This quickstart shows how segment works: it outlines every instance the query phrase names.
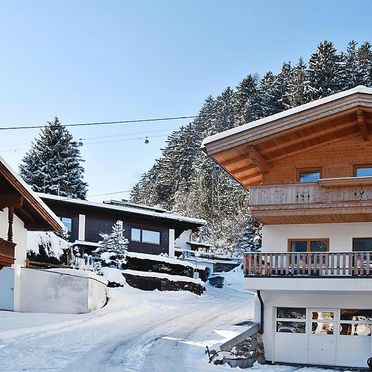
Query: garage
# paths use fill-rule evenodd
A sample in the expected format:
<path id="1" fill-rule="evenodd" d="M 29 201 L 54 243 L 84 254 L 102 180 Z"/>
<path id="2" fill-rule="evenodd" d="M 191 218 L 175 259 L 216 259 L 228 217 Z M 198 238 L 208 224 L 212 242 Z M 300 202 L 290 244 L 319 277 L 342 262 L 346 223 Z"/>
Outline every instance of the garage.
<path id="1" fill-rule="evenodd" d="M 274 346 L 274 361 L 278 362 L 336 366 L 367 367 L 367 360 L 372 356 L 371 347 L 372 309 L 344 309 L 291 307 L 275 307 Z"/>

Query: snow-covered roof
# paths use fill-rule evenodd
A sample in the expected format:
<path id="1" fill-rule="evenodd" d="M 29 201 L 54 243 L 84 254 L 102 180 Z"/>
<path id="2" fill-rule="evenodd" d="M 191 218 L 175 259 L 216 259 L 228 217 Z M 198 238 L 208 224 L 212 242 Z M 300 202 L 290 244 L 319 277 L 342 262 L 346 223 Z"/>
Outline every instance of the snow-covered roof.
<path id="1" fill-rule="evenodd" d="M 143 204 L 138 204 L 130 202 L 126 200 L 122 200 L 118 201 L 119 200 L 114 200 L 110 199 L 102 202 L 105 204 L 120 205 L 127 206 L 140 209 L 146 209 L 155 211 L 163 213 L 164 212 L 168 212 L 167 210 L 163 208 L 157 207 L 148 206 Z"/>
<path id="2" fill-rule="evenodd" d="M 61 201 L 65 203 L 98 208 L 115 211 L 128 213 L 156 218 L 158 219 L 169 220 L 176 222 L 182 222 L 202 226 L 206 224 L 206 221 L 202 219 L 193 218 L 180 215 L 168 212 L 159 212 L 152 210 L 146 209 L 125 205 L 118 205 L 101 203 L 78 199 L 74 199 L 50 194 L 38 193 L 38 196 L 43 199 Z"/>
<path id="3" fill-rule="evenodd" d="M 41 199 L 31 188 L 5 160 L 1 155 L 0 158 L 0 162 L 12 176 L 23 191 L 27 192 L 32 199 L 30 204 L 33 208 L 40 207 L 48 217 L 54 221 L 54 225 L 58 226 L 60 230 L 66 229 L 65 227 L 59 218 L 55 214 Z M 25 193 L 21 190 L 18 190 L 22 195 Z"/>
<path id="4" fill-rule="evenodd" d="M 297 114 L 334 101 L 359 93 L 365 94 L 372 95 L 372 88 L 368 88 L 361 85 L 354 88 L 316 100 L 294 108 L 289 109 L 279 113 L 236 127 L 208 137 L 203 140 L 202 145 L 202 149 L 208 144 L 240 133 L 281 119 Z"/>

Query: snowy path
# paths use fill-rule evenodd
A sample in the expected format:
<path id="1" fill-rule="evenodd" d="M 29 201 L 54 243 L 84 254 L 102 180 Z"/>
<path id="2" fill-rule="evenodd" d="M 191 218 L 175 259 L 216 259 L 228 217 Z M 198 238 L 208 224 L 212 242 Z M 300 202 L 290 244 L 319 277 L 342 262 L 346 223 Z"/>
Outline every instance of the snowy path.
<path id="1" fill-rule="evenodd" d="M 87 314 L 74 315 L 52 314 L 33 314 L 0 312 L 0 371 L 7 371 L 59 371 L 63 370 L 68 371 L 127 371 L 166 370 L 171 370 L 177 366 L 176 371 L 189 370 L 195 357 L 210 370 L 204 351 L 206 344 L 211 344 L 225 339 L 212 331 L 225 329 L 235 323 L 252 317 L 251 296 L 227 289 L 222 290 L 209 287 L 207 293 L 202 296 L 181 292 L 145 292 L 126 287 L 122 289 L 112 289 L 109 304 L 103 309 Z"/>
<path id="2" fill-rule="evenodd" d="M 233 290 L 241 286 L 242 278 L 238 278 L 239 284 L 234 277 L 227 288 L 219 289 L 208 287 L 206 293 L 201 296 L 183 292 L 145 292 L 128 287 L 110 290 L 111 299 L 105 308 L 88 314 L 73 315 L 0 312 L 0 371 L 60 371 L 73 372 L 78 371 L 127 372 L 142 371 L 175 372 L 234 371 L 228 367 L 208 364 L 207 358 L 204 354 L 205 347 L 226 340 L 242 330 L 234 324 L 252 318 L 253 314 L 252 298 L 251 294 Z M 292 366 L 254 366 L 255 371 L 280 371 L 284 372 L 300 370 Z M 316 369 L 299 369 L 308 372 Z"/>

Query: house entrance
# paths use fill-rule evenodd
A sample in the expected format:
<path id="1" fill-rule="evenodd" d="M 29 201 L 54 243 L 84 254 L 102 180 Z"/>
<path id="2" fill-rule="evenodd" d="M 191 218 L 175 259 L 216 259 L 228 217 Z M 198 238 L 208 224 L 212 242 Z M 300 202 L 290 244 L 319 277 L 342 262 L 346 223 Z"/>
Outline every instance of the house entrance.
<path id="1" fill-rule="evenodd" d="M 338 310 L 330 309 L 308 309 L 308 354 L 308 363 L 312 364 L 327 365 L 336 365 L 336 336 L 338 329 Z"/>
<path id="2" fill-rule="evenodd" d="M 274 361 L 278 362 L 353 367 L 362 367 L 367 368 L 367 361 L 372 355 L 371 335 L 372 331 L 372 309 L 358 309 L 344 308 L 338 309 L 324 308 L 276 307 L 275 311 L 274 348 Z"/>
<path id="3" fill-rule="evenodd" d="M 3 267 L 0 271 L 0 310 L 7 310 L 14 311 L 14 269 L 7 267 Z"/>

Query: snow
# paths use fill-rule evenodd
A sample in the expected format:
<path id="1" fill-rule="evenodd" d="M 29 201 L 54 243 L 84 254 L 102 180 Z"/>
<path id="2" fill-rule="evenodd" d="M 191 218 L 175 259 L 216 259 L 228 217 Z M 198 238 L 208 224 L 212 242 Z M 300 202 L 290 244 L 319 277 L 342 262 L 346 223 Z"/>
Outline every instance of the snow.
<path id="1" fill-rule="evenodd" d="M 180 260 L 181 259 L 172 258 L 160 255 L 153 255 L 134 252 L 127 252 L 126 255 L 128 257 L 141 259 L 145 259 L 155 261 L 163 262 L 180 265 L 187 267 L 192 267 L 190 268 L 196 269 L 196 265 L 195 265 L 191 263 Z"/>
<path id="2" fill-rule="evenodd" d="M 28 231 L 27 236 L 27 249 L 35 253 L 35 254 L 39 254 L 39 244 L 42 243 L 45 247 L 49 246 L 51 248 L 51 252 L 52 257 L 59 259 L 64 252 L 64 250 L 69 248 L 69 243 L 65 240 L 58 236 L 52 232 L 42 232 Z M 52 244 L 48 245 L 48 243 L 49 242 Z"/>
<path id="3" fill-rule="evenodd" d="M 121 270 L 114 268 L 106 267 L 102 267 L 100 271 L 103 275 L 106 280 L 110 282 L 119 284 L 120 285 L 124 285 L 125 283 L 125 279 L 123 275 L 123 270 Z"/>
<path id="4" fill-rule="evenodd" d="M 98 275 L 95 273 L 91 271 L 78 269 L 68 268 L 55 268 L 51 269 L 48 269 L 48 271 L 57 273 L 80 277 L 83 277 L 93 279 L 103 283 L 107 285 L 107 280 L 102 276 Z"/>
<path id="5" fill-rule="evenodd" d="M 107 264 L 108 264 L 112 261 L 111 257 L 115 257 L 117 253 L 109 251 L 111 252 L 105 252 L 101 253 L 100 257 L 102 261 L 103 261 Z"/>
<path id="6" fill-rule="evenodd" d="M 144 215 L 156 218 L 162 220 L 162 219 L 175 221 L 179 221 L 198 225 L 203 227 L 207 222 L 204 220 L 195 218 L 187 217 L 172 213 L 158 212 L 146 209 L 142 209 L 128 206 L 123 206 L 93 202 L 79 199 L 74 199 L 55 195 L 40 193 L 36 194 L 41 198 L 52 200 L 59 200 L 63 201 L 67 203 L 75 204 L 83 206 L 88 206 L 101 208 L 116 211 L 131 213 L 135 215 Z"/>
<path id="7" fill-rule="evenodd" d="M 122 271 L 124 274 L 133 275 L 144 277 L 148 277 L 166 279 L 170 281 L 181 282 L 188 282 L 201 285 L 204 286 L 204 282 L 200 279 L 196 279 L 184 276 L 176 275 L 171 275 L 162 273 L 152 272 L 148 272 L 133 270 L 127 269 Z"/>
<path id="8" fill-rule="evenodd" d="M 208 144 L 242 132 L 274 121 L 279 120 L 284 118 L 325 104 L 358 93 L 362 93 L 372 95 L 372 88 L 368 88 L 364 86 L 357 86 L 357 87 L 335 94 L 301 105 L 261 119 L 227 130 L 208 137 L 203 140 L 201 147 L 204 148 Z"/>
<path id="9" fill-rule="evenodd" d="M 87 314 L 39 314 L 0 312 L 0 358 L 2 371 L 78 371 L 107 372 L 164 371 L 187 372 L 235 371 L 227 366 L 217 366 L 208 363 L 208 359 L 205 353 L 205 346 L 212 346 L 217 343 L 222 343 L 241 332 L 242 328 L 235 324 L 253 319 L 253 296 L 250 292 L 242 291 L 243 274 L 236 270 L 225 274 L 227 286 L 221 290 L 208 286 L 204 295 L 198 296 L 189 292 L 178 292 L 141 291 L 130 286 L 109 289 L 110 300 L 105 307 Z M 303 368 L 284 366 L 265 366 L 255 365 L 253 369 L 259 371 L 289 372 L 294 371 L 308 372 L 327 371 L 314 368 Z"/>

